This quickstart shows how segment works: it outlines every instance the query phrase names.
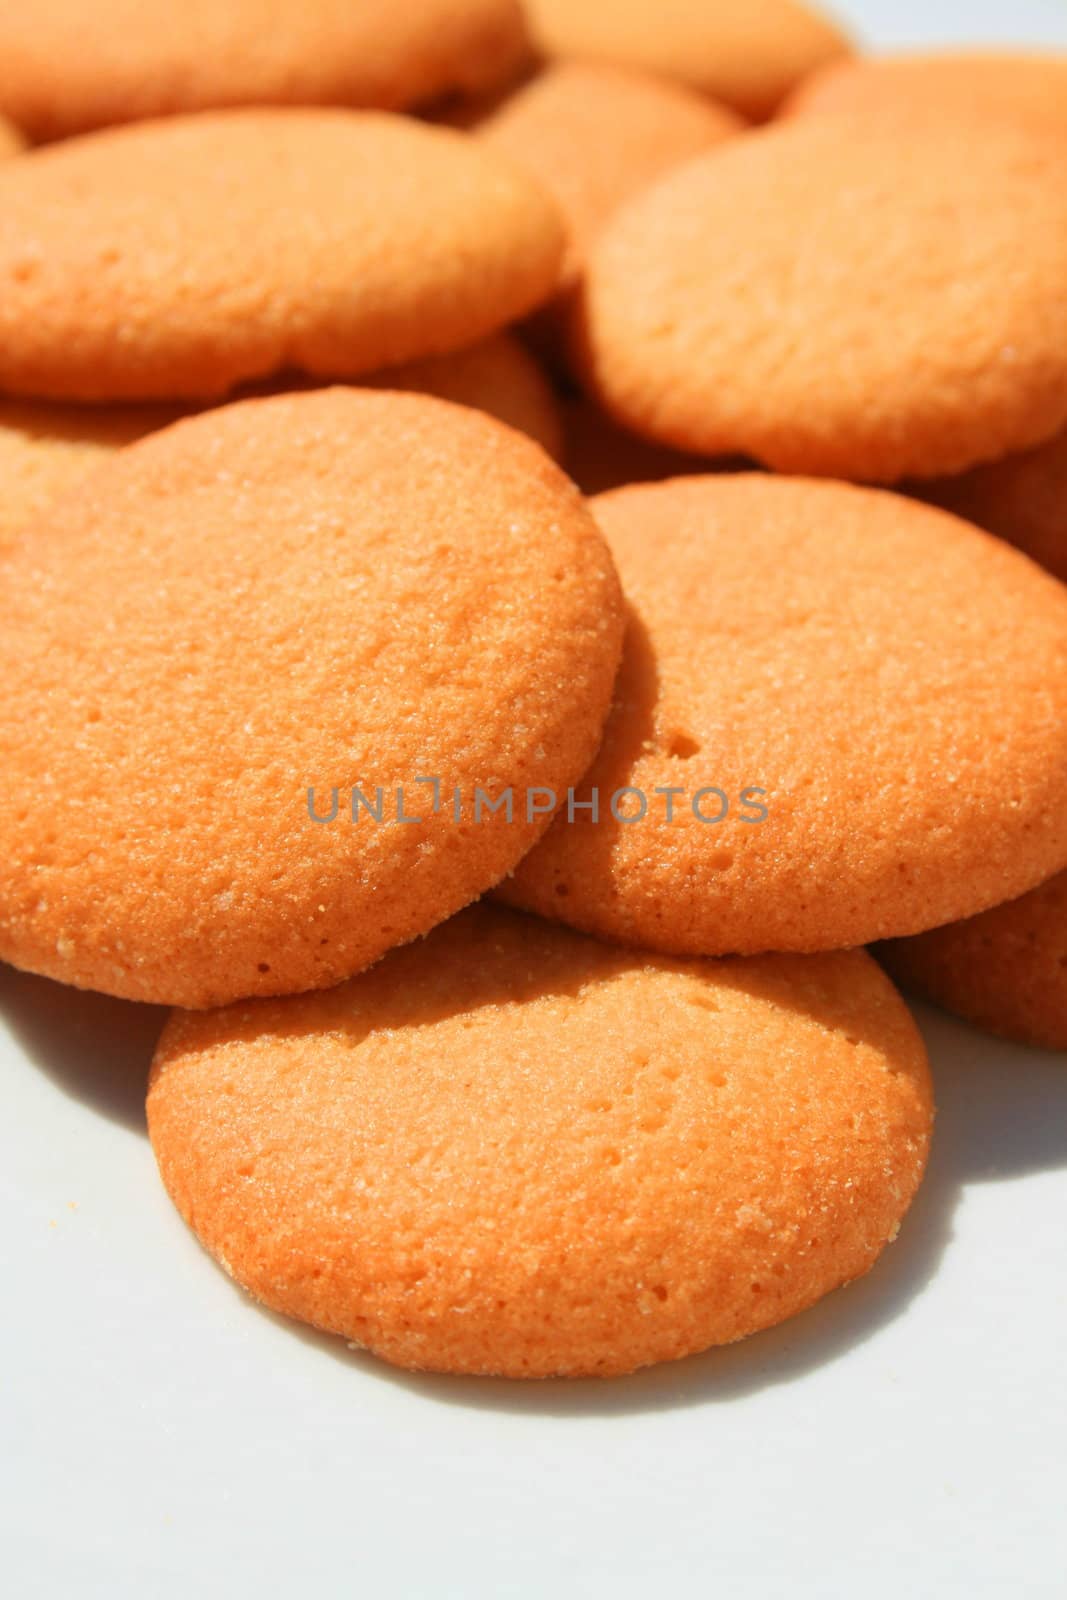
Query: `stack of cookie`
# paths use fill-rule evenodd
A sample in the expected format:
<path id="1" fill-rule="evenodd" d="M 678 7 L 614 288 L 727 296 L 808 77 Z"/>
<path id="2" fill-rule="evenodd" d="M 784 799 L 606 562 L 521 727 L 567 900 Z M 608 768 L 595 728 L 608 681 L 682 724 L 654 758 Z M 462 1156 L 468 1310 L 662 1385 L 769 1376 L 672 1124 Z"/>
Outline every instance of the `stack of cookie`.
<path id="1" fill-rule="evenodd" d="M 148 1088 L 149 1128 L 167 1190 L 211 1254 L 259 1300 L 410 1368 L 524 1377 L 623 1373 L 769 1327 L 867 1270 L 895 1235 L 921 1180 L 934 1121 L 930 1075 L 916 1024 L 879 964 L 991 1029 L 1067 1048 L 1067 519 L 1066 63 L 998 58 L 863 63 L 833 26 L 793 0 L 566 0 L 423 0 L 401 7 L 300 0 L 200 3 L 0 3 L 0 387 L 0 559 L 4 577 L 0 958 L 65 983 L 171 1007 Z"/>

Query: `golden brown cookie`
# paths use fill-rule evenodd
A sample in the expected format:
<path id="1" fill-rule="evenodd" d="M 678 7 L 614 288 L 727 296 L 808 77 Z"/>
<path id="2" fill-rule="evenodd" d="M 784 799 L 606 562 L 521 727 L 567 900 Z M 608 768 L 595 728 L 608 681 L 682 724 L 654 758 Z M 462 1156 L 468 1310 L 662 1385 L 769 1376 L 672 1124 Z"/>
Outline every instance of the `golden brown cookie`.
<path id="1" fill-rule="evenodd" d="M 0 640 L 0 761 L 7 785 L 0 820 L 0 959 L 62 981 L 135 999 L 200 1006 L 333 984 L 450 915 L 511 869 L 549 819 L 523 804 L 525 787 L 576 783 L 595 751 L 611 696 L 622 627 L 617 582 L 605 545 L 572 484 L 530 440 L 476 412 L 423 396 L 336 389 L 241 403 L 183 421 L 116 454 L 49 512 L 49 538 L 19 536 L 0 561 L 6 617 Z"/>
<path id="2" fill-rule="evenodd" d="M 1067 1051 L 1067 873 L 1061 873 L 1021 898 L 973 918 L 909 939 L 878 947 L 877 955 L 900 981 L 949 1010 L 992 1033 L 1035 1046 Z"/>
<path id="3" fill-rule="evenodd" d="M 563 275 L 563 287 L 570 287 L 579 274 L 587 248 L 604 223 L 621 204 L 672 167 L 737 134 L 744 125 L 733 112 L 684 87 L 638 70 L 577 62 L 554 64 L 505 100 L 473 130 L 541 184 L 558 205 L 568 227 L 570 248 Z"/>
<path id="4" fill-rule="evenodd" d="M 534 45 L 548 58 L 571 58 L 640 68 L 681 82 L 716 97 L 751 118 L 769 116 L 789 90 L 815 69 L 849 52 L 850 45 L 838 27 L 815 8 L 791 0 L 623 0 L 525 0 Z"/>
<path id="5" fill-rule="evenodd" d="M 349 376 L 466 346 L 528 311 L 553 289 L 563 248 L 562 222 L 536 186 L 471 137 L 382 113 L 277 110 L 208 114 L 108 131 L 38 151 L 0 168 L 0 388 L 13 392 L 72 399 L 209 398 L 290 367 L 321 377 Z"/>
<path id="6" fill-rule="evenodd" d="M 579 341 L 590 380 L 617 419 L 665 444 L 711 455 L 741 453 L 783 471 L 884 482 L 944 475 L 1041 443 L 1067 423 L 1067 186 L 1063 182 L 1063 140 L 1046 130 L 984 119 L 924 119 L 920 127 L 812 116 L 751 134 L 697 159 L 629 203 L 602 232 L 587 268 Z"/>
<path id="7" fill-rule="evenodd" d="M 34 0 L 30 5 L 6 4 L 0 11 L 0 107 L 38 139 L 54 139 L 115 123 L 182 112 L 248 105 L 344 105 L 398 109 L 453 89 L 479 90 L 510 74 L 528 49 L 518 0 L 409 0 L 389 5 L 370 0 L 172 0 L 95 0 L 90 8 L 79 0 Z"/>
<path id="8" fill-rule="evenodd" d="M 620 951 L 537 921 L 480 905 L 350 983 L 325 993 L 171 1018 L 157 1051 L 148 1098 L 149 1131 L 166 1188 L 209 1252 L 257 1299 L 409 1368 L 518 1377 L 613 1375 L 734 1340 L 783 1320 L 869 1269 L 896 1231 L 922 1176 L 934 1110 L 923 1044 L 901 1000 L 864 952 L 726 962 L 664 960 Z"/>
<path id="9" fill-rule="evenodd" d="M 0 160 L 20 153 L 24 147 L 23 137 L 15 126 L 4 118 L 0 117 Z"/>
<path id="10" fill-rule="evenodd" d="M 920 113 L 959 113 L 969 117 L 1005 116 L 1022 121 L 1041 121 L 1067 132 L 1067 55 L 984 52 L 900 55 L 835 62 L 804 81 L 783 108 L 783 116 L 840 113 L 867 118 L 884 114 L 907 122 Z"/>
<path id="11" fill-rule="evenodd" d="M 964 517 L 1013 544 L 1061 580 L 1067 582 L 1067 430 L 1038 448 L 972 470 L 957 477 L 924 485 L 923 494 L 933 502 Z"/>
<path id="12" fill-rule="evenodd" d="M 632 614 L 605 744 L 575 797 L 502 891 L 508 900 L 606 938 L 681 953 L 721 954 L 841 948 L 920 931 L 982 910 L 1029 889 L 1067 864 L 1067 591 L 1013 550 L 962 522 L 900 496 L 843 485 L 754 475 L 721 475 L 618 490 L 590 503 L 614 554 Z"/>
<path id="13" fill-rule="evenodd" d="M 9 543 L 16 531 L 26 523 L 39 533 L 47 506 L 114 450 L 166 425 L 175 418 L 172 411 L 160 406 L 93 408 L 29 403 L 0 399 L 0 548 Z"/>
<path id="14" fill-rule="evenodd" d="M 412 362 L 368 377 L 363 382 L 377 387 L 419 391 L 481 410 L 536 440 L 555 460 L 563 459 L 563 422 L 553 388 L 532 354 L 512 335 L 500 333 L 462 351 Z"/>

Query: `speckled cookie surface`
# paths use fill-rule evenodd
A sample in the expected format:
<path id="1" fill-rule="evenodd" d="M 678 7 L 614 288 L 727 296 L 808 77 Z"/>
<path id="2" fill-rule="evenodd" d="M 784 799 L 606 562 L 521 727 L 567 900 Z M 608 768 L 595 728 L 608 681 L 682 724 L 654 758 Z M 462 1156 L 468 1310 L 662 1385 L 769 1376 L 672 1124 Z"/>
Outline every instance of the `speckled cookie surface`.
<path id="1" fill-rule="evenodd" d="M 839 29 L 815 8 L 787 0 L 621 0 L 525 0 L 534 45 L 548 58 L 572 58 L 637 67 L 677 80 L 721 99 L 746 115 L 759 118 L 770 114 L 790 89 L 816 68 L 849 52 L 849 44 Z"/>
<path id="2" fill-rule="evenodd" d="M 0 108 L 40 139 L 52 139 L 111 124 L 173 113 L 245 105 L 346 105 L 398 109 L 452 89 L 477 90 L 506 75 L 523 57 L 527 43 L 518 0 L 404 0 L 402 5 L 366 0 L 181 0 L 95 0 L 89 8 L 78 0 L 34 0 L 31 5 L 5 4 L 0 11 Z"/>
<path id="3" fill-rule="evenodd" d="M 0 169 L 0 389 L 71 400 L 216 398 L 240 384 L 293 367 L 319 377 L 348 377 L 471 344 L 533 308 L 557 281 L 563 246 L 563 225 L 542 191 L 482 144 L 451 130 L 375 112 L 277 110 L 204 114 L 109 131 L 43 149 Z"/>
<path id="4" fill-rule="evenodd" d="M 923 492 L 930 500 L 982 527 L 1019 548 L 1062 581 L 1067 582 L 1067 430 L 1040 447 L 973 470 L 968 473 L 924 486 Z"/>
<path id="5" fill-rule="evenodd" d="M 831 64 L 802 83 L 783 110 L 786 115 L 846 113 L 866 118 L 886 114 L 907 120 L 928 111 L 966 114 L 970 116 L 1006 116 L 1025 121 L 1042 121 L 1067 132 L 1067 55 L 976 52 L 965 53 L 921 54 L 854 60 Z"/>
<path id="6" fill-rule="evenodd" d="M 419 391 L 483 411 L 536 440 L 554 459 L 561 459 L 564 452 L 562 417 L 552 386 L 535 359 L 518 339 L 508 334 L 498 334 L 461 351 L 389 368 L 362 381 L 378 387 Z"/>
<path id="7" fill-rule="evenodd" d="M 877 956 L 901 982 L 947 1009 L 993 1033 L 1039 1047 L 1067 1050 L 1067 873 L 1061 873 L 1019 899 L 968 920 L 910 939 L 878 947 Z"/>
<path id="8" fill-rule="evenodd" d="M 427 397 L 330 389 L 231 406 L 182 422 L 113 456 L 49 514 L 49 537 L 20 535 L 0 559 L 6 614 L 1 639 L 0 757 L 7 791 L 0 824 L 0 959 L 62 981 L 136 999 L 205 1007 L 251 993 L 283 993 L 337 982 L 461 908 L 513 866 L 546 824 L 521 805 L 475 817 L 476 787 L 496 801 L 504 787 L 576 782 L 594 754 L 611 696 L 622 626 L 616 580 L 604 542 L 572 485 L 531 441 L 478 413 Z"/>
<path id="9" fill-rule="evenodd" d="M 27 524 L 39 534 L 47 506 L 115 450 L 174 421 L 173 412 L 162 406 L 91 408 L 19 402 L 0 398 L 0 549 L 10 541 L 18 529 Z"/>
<path id="10" fill-rule="evenodd" d="M 899 496 L 845 485 L 725 474 L 622 489 L 590 502 L 611 546 L 632 611 L 624 657 L 603 746 L 578 793 L 581 801 L 598 789 L 600 814 L 564 812 L 502 891 L 514 902 L 609 938 L 653 948 L 707 954 L 842 948 L 927 929 L 1021 894 L 1067 864 L 1067 591 L 1010 548 L 955 519 Z"/>
<path id="11" fill-rule="evenodd" d="M 476 126 L 476 133 L 540 182 L 557 203 L 568 225 L 570 249 L 563 276 L 565 287 L 576 278 L 589 243 L 613 212 L 626 200 L 674 166 L 738 133 L 744 124 L 734 113 L 693 91 L 637 70 L 576 62 L 555 63 L 515 93 Z"/>
<path id="12" fill-rule="evenodd" d="M 1048 131 L 976 117 L 971 124 L 923 119 L 921 127 L 827 117 L 796 120 L 738 139 L 688 164 L 624 207 L 602 233 L 587 266 L 583 314 L 576 335 L 591 383 L 618 419 L 666 444 L 711 455 L 742 453 L 782 471 L 883 482 L 953 473 L 1045 441 L 1067 423 L 1067 190 L 1062 181 L 1062 140 Z"/>
<path id="13" fill-rule="evenodd" d="M 643 958 L 483 904 L 349 983 L 327 993 L 172 1018 L 158 1049 L 148 1097 L 149 1131 L 167 1190 L 211 1254 L 258 1299 L 409 1368 L 526 1377 L 618 1374 L 736 1339 L 788 1317 L 869 1268 L 896 1231 L 922 1175 L 933 1113 L 924 1049 L 906 1007 L 863 952 L 721 963 Z"/>

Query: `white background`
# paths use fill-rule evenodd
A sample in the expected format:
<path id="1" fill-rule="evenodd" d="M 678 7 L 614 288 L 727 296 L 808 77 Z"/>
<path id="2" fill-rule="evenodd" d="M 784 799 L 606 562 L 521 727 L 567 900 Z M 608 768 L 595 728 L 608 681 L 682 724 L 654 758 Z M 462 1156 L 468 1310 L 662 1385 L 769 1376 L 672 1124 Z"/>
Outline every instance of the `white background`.
<path id="1" fill-rule="evenodd" d="M 13 1600 L 217 1596 L 560 1597 L 665 1595 L 853 1600 L 1062 1596 L 1067 1590 L 1067 1060 L 1001 1046 L 931 1012 L 922 1015 L 935 1066 L 941 1114 L 931 1174 L 900 1239 L 873 1274 L 794 1322 L 740 1346 L 607 1385 L 519 1385 L 406 1377 L 254 1309 L 203 1256 L 161 1193 L 143 1128 L 143 1082 L 160 1015 L 0 970 L 0 1137 L 3 1294 L 0 1325 L 0 1584 Z M 970 3 L 861 0 L 836 8 L 881 43 L 997 38 L 1067 46 L 1067 0 Z"/>

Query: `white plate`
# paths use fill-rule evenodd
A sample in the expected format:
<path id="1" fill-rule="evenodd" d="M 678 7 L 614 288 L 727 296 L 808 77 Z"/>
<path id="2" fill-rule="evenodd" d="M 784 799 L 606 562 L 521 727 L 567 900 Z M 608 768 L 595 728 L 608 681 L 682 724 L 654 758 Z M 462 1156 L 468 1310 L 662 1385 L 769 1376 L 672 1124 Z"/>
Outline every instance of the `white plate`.
<path id="1" fill-rule="evenodd" d="M 0 1199 L 4 1244 L 0 1395 L 0 1582 L 13 1600 L 120 1600 L 350 1595 L 471 1600 L 716 1595 L 725 1600 L 1034 1597 L 1063 1595 L 1067 1558 L 1067 1289 L 1067 1060 L 1001 1046 L 930 1012 L 922 1014 L 936 1069 L 941 1114 L 931 1174 L 898 1242 L 873 1274 L 794 1322 L 742 1345 L 615 1383 L 531 1386 L 408 1378 L 254 1309 L 196 1247 L 161 1193 L 143 1128 L 143 1079 L 161 1014 L 73 992 L 0 968 L 0 1059 L 4 1104 L 0 1137 Z M 858 2 L 839 6 L 880 43 L 997 39 L 1067 45 L 1067 0 Z"/>

